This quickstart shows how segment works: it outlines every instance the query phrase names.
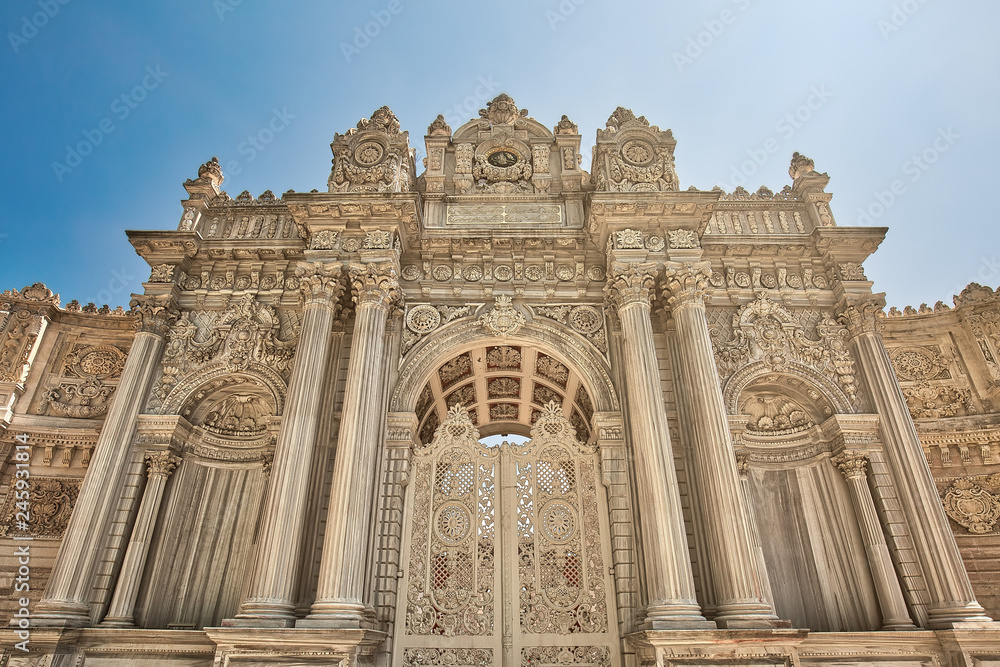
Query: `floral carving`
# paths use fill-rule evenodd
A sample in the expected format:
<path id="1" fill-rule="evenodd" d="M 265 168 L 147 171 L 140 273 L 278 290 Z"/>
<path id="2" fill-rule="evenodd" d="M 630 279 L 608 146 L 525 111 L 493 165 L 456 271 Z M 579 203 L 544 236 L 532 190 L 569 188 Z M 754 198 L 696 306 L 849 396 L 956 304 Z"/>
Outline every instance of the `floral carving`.
<path id="1" fill-rule="evenodd" d="M 176 468 L 181 463 L 182 459 L 169 451 L 164 450 L 146 452 L 145 459 L 149 476 L 157 476 L 168 477 Z"/>
<path id="2" fill-rule="evenodd" d="M 888 354 L 898 377 L 905 381 L 941 379 L 947 379 L 951 377 L 947 367 L 947 361 L 935 347 L 923 346 L 909 346 L 891 349 Z"/>
<path id="3" fill-rule="evenodd" d="M 41 329 L 41 318 L 36 316 L 26 308 L 18 308 L 12 310 L 7 318 L 0 335 L 0 382 L 20 382 L 27 372 L 29 358 Z"/>
<path id="4" fill-rule="evenodd" d="M 170 283 L 174 280 L 175 265 L 167 264 L 159 264 L 152 267 L 149 282 L 154 283 Z"/>
<path id="5" fill-rule="evenodd" d="M 793 433 L 811 428 L 814 424 L 803 407 L 794 401 L 784 396 L 776 395 L 774 396 L 756 396 L 747 401 L 742 408 L 742 412 L 750 417 L 747 426 L 747 432 L 764 435 L 773 435 Z"/>
<path id="6" fill-rule="evenodd" d="M 27 512 L 24 508 L 24 501 L 16 502 L 14 493 L 9 493 L 3 515 L 3 520 L 0 524 L 0 537 L 15 536 L 23 536 L 57 538 L 63 536 L 79 493 L 80 482 L 75 479 L 41 477 L 33 475 L 28 479 L 27 500 Z"/>
<path id="7" fill-rule="evenodd" d="M 923 381 L 901 388 L 912 418 L 917 419 L 950 417 L 974 413 L 975 409 L 970 390 L 958 388 L 951 386 L 935 386 Z"/>
<path id="8" fill-rule="evenodd" d="M 616 192 L 675 191 L 679 189 L 674 166 L 674 148 L 676 143 L 670 130 L 662 131 L 650 125 L 644 117 L 636 118 L 631 110 L 618 107 L 607 122 L 606 130 L 598 132 L 598 143 L 595 149 L 594 169 L 595 183 L 598 190 Z"/>
<path id="9" fill-rule="evenodd" d="M 640 231 L 633 229 L 624 229 L 616 232 L 616 248 L 621 249 L 640 249 L 644 247 L 643 238 Z"/>
<path id="10" fill-rule="evenodd" d="M 1000 485 L 1000 475 L 994 475 L 955 479 L 945 491 L 942 498 L 945 510 L 949 517 L 971 533 L 980 534 L 994 532 L 996 523 L 1000 516 L 1000 494 L 996 493 Z"/>
<path id="11" fill-rule="evenodd" d="M 178 315 L 172 299 L 169 295 L 156 296 L 146 295 L 138 295 L 130 301 L 130 313 L 135 319 L 137 331 L 150 333 L 160 336 L 165 336 L 169 327 L 177 320 Z"/>
<path id="12" fill-rule="evenodd" d="M 872 295 L 850 303 L 844 304 L 838 317 L 839 321 L 847 327 L 852 338 L 864 333 L 880 333 L 884 325 L 884 313 L 885 301 L 883 295 Z M 816 276 L 813 283 L 816 284 L 816 279 L 820 276 Z"/>
<path id="13" fill-rule="evenodd" d="M 495 299 L 495 307 L 479 318 L 479 324 L 492 334 L 498 336 L 514 335 L 522 328 L 526 320 L 523 314 L 514 309 L 511 297 L 506 295 L 497 295 Z"/>
<path id="14" fill-rule="evenodd" d="M 670 248 L 681 249 L 693 248 L 697 247 L 697 237 L 694 231 L 683 229 L 673 230 L 668 231 L 668 239 Z"/>
<path id="15" fill-rule="evenodd" d="M 688 303 L 703 303 L 704 296 L 712 271 L 710 262 L 705 261 L 693 263 L 668 263 L 664 275 L 663 288 L 663 295 L 672 309 Z"/>
<path id="16" fill-rule="evenodd" d="M 458 356 L 442 365 L 438 372 L 442 388 L 446 389 L 453 385 L 459 381 L 471 376 L 472 372 L 472 363 L 471 358 L 467 352 Z"/>
<path id="17" fill-rule="evenodd" d="M 491 347 L 487 349 L 487 366 L 489 370 L 520 370 L 522 357 L 520 348 L 512 346 L 505 346 Z"/>
<path id="18" fill-rule="evenodd" d="M 363 119 L 344 135 L 337 134 L 331 147 L 334 156 L 332 170 L 328 182 L 329 192 L 409 192 L 413 167 L 409 152 L 407 132 L 400 132 L 400 124 L 390 109 L 384 106 L 374 112 L 370 119 Z"/>
<path id="19" fill-rule="evenodd" d="M 865 476 L 868 463 L 868 457 L 867 453 L 850 450 L 845 450 L 838 455 L 832 458 L 831 462 L 835 464 L 846 478 L 849 479 Z"/>
<path id="20" fill-rule="evenodd" d="M 80 383 L 64 382 L 53 388 L 49 389 L 44 393 L 37 409 L 38 414 L 44 414 L 50 408 L 54 413 L 71 418 L 92 418 L 100 416 L 106 413 L 110 406 L 110 397 L 115 390 L 115 386 L 106 386 L 96 378 L 88 378 Z"/>
<path id="21" fill-rule="evenodd" d="M 365 264 L 352 264 L 349 270 L 351 282 L 354 290 L 353 295 L 354 302 L 359 305 L 370 303 L 387 310 L 402 304 L 403 297 L 395 265 L 391 262 Z"/>
<path id="22" fill-rule="evenodd" d="M 846 396 L 853 401 L 858 397 L 854 364 L 846 345 L 848 334 L 847 329 L 825 316 L 815 325 L 816 339 L 810 339 L 802 326 L 788 310 L 771 300 L 766 293 L 758 293 L 756 300 L 741 308 L 733 318 L 731 339 L 723 340 L 718 326 L 711 329 L 715 357 L 720 376 L 724 381 L 741 368 L 753 362 L 759 362 L 774 370 L 780 370 L 790 364 L 798 364 L 825 374 L 835 374 Z"/>
<path id="23" fill-rule="evenodd" d="M 486 108 L 478 110 L 480 117 L 487 120 L 492 124 L 505 124 L 510 125 L 514 124 L 516 120 L 522 117 L 526 117 L 528 113 L 528 109 L 519 109 L 513 99 L 505 93 L 502 93 L 491 101 L 487 103 Z"/>
<path id="24" fill-rule="evenodd" d="M 654 285 L 654 277 L 655 265 L 651 263 L 632 263 L 628 264 L 616 263 L 611 266 L 608 275 L 608 283 L 605 289 L 605 293 L 616 309 L 634 303 L 650 304 L 650 291 Z"/>

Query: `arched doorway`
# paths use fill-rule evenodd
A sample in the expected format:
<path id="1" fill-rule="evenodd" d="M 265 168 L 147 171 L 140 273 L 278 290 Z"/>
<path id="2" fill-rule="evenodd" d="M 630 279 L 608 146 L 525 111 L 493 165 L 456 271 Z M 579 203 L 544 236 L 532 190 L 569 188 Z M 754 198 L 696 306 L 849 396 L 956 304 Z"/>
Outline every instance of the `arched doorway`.
<path id="1" fill-rule="evenodd" d="M 399 667 L 436 664 L 497 666 L 562 664 L 616 666 L 621 664 L 610 565 L 607 512 L 595 447 L 580 442 L 562 404 L 553 399 L 540 409 L 529 432 L 532 439 L 523 445 L 484 446 L 468 410 L 459 403 L 450 408 L 429 442 L 414 453 L 408 491 L 398 613 L 396 619 L 393 665 Z"/>

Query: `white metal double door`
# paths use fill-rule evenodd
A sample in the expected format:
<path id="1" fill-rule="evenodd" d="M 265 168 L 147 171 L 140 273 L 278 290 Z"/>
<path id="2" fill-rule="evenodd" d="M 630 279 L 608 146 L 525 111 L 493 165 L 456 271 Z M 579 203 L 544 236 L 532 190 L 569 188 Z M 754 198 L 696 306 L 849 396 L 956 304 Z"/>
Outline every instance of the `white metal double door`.
<path id="1" fill-rule="evenodd" d="M 406 507 L 407 516 L 394 643 L 394 667 L 437 665 L 480 667 L 545 666 L 618 667 L 621 661 L 610 566 L 607 511 L 595 453 L 575 440 L 572 429 L 561 415 L 548 413 L 533 430 L 534 439 L 521 446 L 506 444 L 489 448 L 470 438 L 437 437 L 425 451 L 415 454 Z"/>

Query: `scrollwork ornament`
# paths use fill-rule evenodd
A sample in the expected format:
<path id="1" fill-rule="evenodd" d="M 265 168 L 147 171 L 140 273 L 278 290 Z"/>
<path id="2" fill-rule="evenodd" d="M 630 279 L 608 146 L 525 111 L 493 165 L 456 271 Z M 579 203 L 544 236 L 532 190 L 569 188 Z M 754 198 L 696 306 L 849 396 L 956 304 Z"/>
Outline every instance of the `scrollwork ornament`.
<path id="1" fill-rule="evenodd" d="M 176 468 L 181 463 L 182 459 L 167 450 L 160 450 L 146 452 L 145 458 L 148 474 L 151 477 L 155 476 L 168 477 Z"/>
<path id="2" fill-rule="evenodd" d="M 130 302 L 130 315 L 135 318 L 135 325 L 137 332 L 151 333 L 164 338 L 171 325 L 177 320 L 179 314 L 170 295 L 135 295 Z"/>
<path id="3" fill-rule="evenodd" d="M 373 304 L 387 311 L 402 304 L 403 296 L 399 283 L 399 277 L 394 263 L 389 262 L 366 264 L 352 264 L 349 269 L 350 277 L 353 289 L 353 300 L 359 306 L 366 304 Z"/>
<path id="4" fill-rule="evenodd" d="M 655 264 L 634 262 L 629 264 L 615 263 L 610 268 L 605 293 L 616 309 L 635 303 L 650 304 L 651 291 L 655 283 Z"/>
<path id="5" fill-rule="evenodd" d="M 712 271 L 710 261 L 689 263 L 670 263 L 666 266 L 663 284 L 663 295 L 672 309 L 691 303 L 703 303 L 705 293 L 708 286 Z"/>
<path id="6" fill-rule="evenodd" d="M 316 262 L 314 263 L 303 263 L 296 267 L 295 271 L 298 282 L 299 300 L 302 305 L 311 304 L 332 305 L 336 309 L 342 295 L 346 288 L 341 278 L 342 274 L 342 266 L 337 263 L 328 263 Z"/>
<path id="7" fill-rule="evenodd" d="M 986 490 L 979 484 L 975 483 L 979 478 L 963 478 L 955 480 L 944 494 L 942 499 L 946 513 L 957 523 L 966 528 L 970 533 L 981 534 L 992 532 L 1000 515 L 1000 497 Z"/>
<path id="8" fill-rule="evenodd" d="M 875 295 L 870 295 L 856 301 L 843 303 L 838 313 L 838 321 L 846 327 L 852 339 L 864 333 L 875 333 L 880 334 L 884 328 L 884 313 L 885 301 L 883 293 Z"/>
<path id="9" fill-rule="evenodd" d="M 479 318 L 479 324 L 491 333 L 497 336 L 515 335 L 523 326 L 526 320 L 524 315 L 513 308 L 511 296 L 499 295 L 495 299 L 495 307 Z"/>

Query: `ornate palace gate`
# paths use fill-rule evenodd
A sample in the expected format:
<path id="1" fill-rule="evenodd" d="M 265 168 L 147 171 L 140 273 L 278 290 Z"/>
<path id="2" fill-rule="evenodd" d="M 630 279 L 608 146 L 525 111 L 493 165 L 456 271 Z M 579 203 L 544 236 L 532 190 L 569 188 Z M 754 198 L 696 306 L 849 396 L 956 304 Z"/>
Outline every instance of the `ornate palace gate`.
<path id="1" fill-rule="evenodd" d="M 606 506 L 595 448 L 581 444 L 561 408 L 554 401 L 544 408 L 531 430 L 532 440 L 520 446 L 507 444 L 490 448 L 478 442 L 479 433 L 462 406 L 453 407 L 428 446 L 415 453 L 406 507 L 410 518 L 404 541 L 405 570 L 399 593 L 407 605 L 397 616 L 393 667 L 420 665 L 511 667 L 518 665 L 568 665 L 618 667 L 621 661 L 611 578 Z"/>

